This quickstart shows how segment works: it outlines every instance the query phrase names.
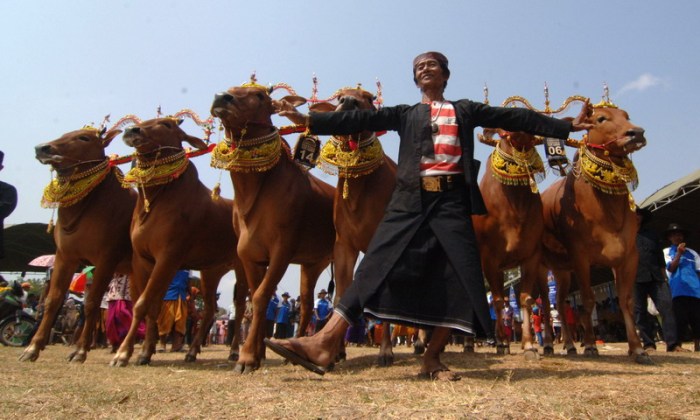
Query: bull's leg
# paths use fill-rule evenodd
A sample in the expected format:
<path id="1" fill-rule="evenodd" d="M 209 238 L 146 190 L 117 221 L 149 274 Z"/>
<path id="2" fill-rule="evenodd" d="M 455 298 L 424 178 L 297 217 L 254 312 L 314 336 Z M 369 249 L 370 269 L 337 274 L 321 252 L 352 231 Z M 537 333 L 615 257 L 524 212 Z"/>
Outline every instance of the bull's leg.
<path id="1" fill-rule="evenodd" d="M 416 340 L 414 343 L 414 354 L 420 355 L 425 353 L 426 347 L 428 343 L 428 330 L 425 328 L 419 328 L 417 331 L 417 335 Z M 472 343 L 472 350 L 473 348 L 473 341 Z"/>
<path id="2" fill-rule="evenodd" d="M 253 319 L 251 324 L 249 337 L 241 350 L 238 361 L 234 370 L 238 373 L 251 373 L 259 367 L 261 360 L 264 355 L 265 348 L 263 342 L 265 334 L 265 312 L 268 302 L 285 271 L 286 271 L 289 259 L 287 258 L 271 257 L 271 262 L 265 273 L 259 286 L 254 290 L 252 299 L 253 305 Z M 250 284 L 252 277 L 260 272 L 259 267 L 255 267 L 254 263 L 244 261 L 247 276 Z M 284 263 L 279 262 L 284 259 Z"/>
<path id="3" fill-rule="evenodd" d="M 537 348 L 533 343 L 532 327 L 531 323 L 532 307 L 534 300 L 531 296 L 537 282 L 538 273 L 539 257 L 533 257 L 521 265 L 521 271 L 522 277 L 520 286 L 521 288 L 519 299 L 521 311 L 521 318 L 523 319 L 522 328 L 522 338 L 521 342 L 524 353 L 526 359 L 531 359 L 535 360 L 539 359 Z"/>
<path id="4" fill-rule="evenodd" d="M 18 360 L 23 361 L 35 361 L 39 357 L 40 351 L 44 349 L 49 339 L 54 324 L 65 299 L 66 293 L 69 287 L 72 275 L 77 269 L 79 261 L 67 261 L 63 255 L 59 251 L 56 256 L 55 265 L 51 277 L 49 290 L 44 301 L 44 314 L 38 329 L 27 348 L 26 348 Z"/>
<path id="5" fill-rule="evenodd" d="M 198 353 L 201 351 L 201 345 L 209 331 L 214 320 L 217 305 L 216 298 L 216 292 L 222 276 L 228 271 L 228 267 L 223 266 L 211 269 L 201 270 L 201 289 L 204 300 L 204 313 L 202 319 L 202 324 L 203 328 L 200 328 L 190 344 L 188 351 L 185 358 L 186 362 L 195 362 Z"/>
<path id="6" fill-rule="evenodd" d="M 493 305 L 496 316 L 496 342 L 497 354 L 501 355 L 510 354 L 510 337 L 506 333 L 503 321 L 504 295 L 503 272 L 499 269 L 495 260 L 482 255 L 481 261 L 484 274 L 490 286 L 493 300 Z"/>
<path id="7" fill-rule="evenodd" d="M 595 342 L 595 335 L 592 324 L 592 312 L 595 306 L 595 297 L 591 287 L 590 276 L 590 267 L 587 262 L 582 264 L 577 264 L 576 271 L 576 277 L 580 286 L 580 290 L 582 301 L 582 309 L 579 318 L 584 330 L 584 336 L 582 342 L 584 346 L 584 354 L 588 356 L 598 356 L 599 354 Z"/>
<path id="8" fill-rule="evenodd" d="M 552 270 L 557 283 L 557 308 L 561 321 L 561 330 L 562 340 L 564 343 L 564 348 L 568 355 L 575 355 L 577 352 L 573 340 L 572 331 L 571 333 L 565 321 L 564 314 L 565 302 L 568 295 L 571 282 L 571 273 L 567 271 Z"/>
<path id="9" fill-rule="evenodd" d="M 643 364 L 651 364 L 653 363 L 648 354 L 644 351 L 636 329 L 633 312 L 634 306 L 634 286 L 636 275 L 638 256 L 636 250 L 627 255 L 622 265 L 614 268 L 613 273 L 614 271 L 617 292 L 620 308 L 624 319 L 628 341 L 628 349 L 629 355 L 633 357 L 636 363 Z"/>
<path id="10" fill-rule="evenodd" d="M 132 262 L 134 268 L 131 280 L 131 290 L 136 291 L 139 295 L 133 307 L 133 314 L 132 323 L 128 332 L 124 340 L 109 365 L 122 367 L 127 365 L 134 350 L 134 346 L 137 336 L 140 323 L 151 313 L 151 318 L 150 325 L 147 326 L 146 336 L 142 349 L 148 353 L 151 342 L 155 350 L 155 343 L 153 338 L 151 337 L 153 329 L 152 324 L 157 317 L 161 302 L 170 281 L 174 276 L 176 270 L 170 270 L 171 272 L 165 284 L 158 287 L 163 290 L 156 295 L 154 289 L 155 285 L 150 280 L 155 270 L 151 264 L 147 260 L 140 258 L 135 252 Z M 149 309 L 150 305 L 156 307 L 155 315 L 152 315 L 153 311 Z"/>
<path id="11" fill-rule="evenodd" d="M 315 284 L 311 285 L 306 282 L 300 281 L 300 318 L 299 327 L 296 334 L 297 337 L 301 337 L 305 335 L 313 314 L 314 298 L 314 292 Z"/>
<path id="12" fill-rule="evenodd" d="M 259 339 L 262 340 L 258 334 L 261 331 L 264 338 L 265 328 L 265 312 L 270 296 L 267 297 L 268 300 L 264 301 L 262 307 L 256 306 L 255 297 L 266 273 L 267 268 L 256 264 L 248 260 L 241 260 L 244 268 L 253 307 L 253 316 L 248 328 L 248 335 L 242 347 L 236 361 L 241 362 L 241 355 L 249 355 L 254 354 L 254 342 Z M 245 369 L 245 365 L 237 363 L 234 369 L 241 374 Z M 239 248 L 239 256 L 240 254 L 240 246 Z"/>
<path id="13" fill-rule="evenodd" d="M 378 359 L 378 366 L 383 367 L 387 367 L 392 365 L 394 361 L 394 357 L 393 350 L 391 334 L 391 324 L 386 321 L 382 321 L 382 337 L 380 345 L 380 349 Z"/>
<path id="14" fill-rule="evenodd" d="M 547 270 L 544 266 L 540 266 L 538 272 L 537 280 L 540 286 L 542 303 L 541 313 L 543 325 L 543 353 L 546 355 L 553 355 L 554 352 L 553 347 L 554 335 L 551 320 L 551 315 L 547 281 Z"/>
<path id="15" fill-rule="evenodd" d="M 83 363 L 86 359 L 92 343 L 96 324 L 100 315 L 100 305 L 104 294 L 114 274 L 114 269 L 112 264 L 100 264 L 95 267 L 93 275 L 93 282 L 88 291 L 86 296 L 84 309 L 85 313 L 85 320 L 83 329 L 75 349 L 68 357 L 71 362 Z"/>
<path id="16" fill-rule="evenodd" d="M 241 339 L 241 328 L 243 317 L 245 311 L 246 299 L 248 295 L 248 286 L 243 268 L 239 265 L 234 268 L 236 275 L 236 281 L 234 289 L 234 301 L 235 311 L 234 326 L 228 326 L 233 328 L 233 338 L 231 344 L 228 360 L 234 362 L 238 360 L 239 354 L 239 350 Z"/>

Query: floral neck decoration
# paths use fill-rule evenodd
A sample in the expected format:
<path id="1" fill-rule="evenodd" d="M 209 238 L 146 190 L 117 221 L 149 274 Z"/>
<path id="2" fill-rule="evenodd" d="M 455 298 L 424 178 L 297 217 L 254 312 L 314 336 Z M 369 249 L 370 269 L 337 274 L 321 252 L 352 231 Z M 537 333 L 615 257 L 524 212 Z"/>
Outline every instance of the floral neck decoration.
<path id="1" fill-rule="evenodd" d="M 331 175 L 337 176 L 345 179 L 343 187 L 343 198 L 347 199 L 349 194 L 347 178 L 356 178 L 370 174 L 376 170 L 384 161 L 384 153 L 382 147 L 375 134 L 367 139 L 361 140 L 358 147 L 354 149 L 343 147 L 344 142 L 335 136 L 331 137 L 327 143 L 322 148 L 319 159 L 319 167 L 325 172 Z"/>
<path id="2" fill-rule="evenodd" d="M 520 152 L 513 148 L 512 154 L 503 151 L 498 141 L 495 151 L 491 155 L 490 162 L 494 177 L 501 183 L 505 185 L 518 186 L 529 186 L 533 194 L 539 193 L 537 184 L 543 180 L 546 175 L 544 165 L 541 158 L 534 147 L 526 152 Z"/>
<path id="3" fill-rule="evenodd" d="M 278 130 L 275 128 L 271 133 L 258 137 L 250 139 L 241 138 L 234 146 L 233 142 L 230 138 L 226 138 L 215 147 L 212 152 L 211 166 L 215 168 L 236 172 L 250 173 L 251 172 L 264 172 L 269 170 L 277 164 L 282 154 L 283 147 L 291 160 L 291 152 L 288 146 L 282 141 Z"/>
<path id="4" fill-rule="evenodd" d="M 634 191 L 638 185 L 638 175 L 632 161 L 626 157 L 622 157 L 622 166 L 616 164 L 609 160 L 602 159 L 597 156 L 586 146 L 582 144 L 579 162 L 579 171 L 584 175 L 584 179 L 596 189 L 606 194 L 619 195 L 627 194 L 631 210 L 635 210 L 635 203 L 631 191 Z"/>
<path id="5" fill-rule="evenodd" d="M 121 180 L 121 183 L 124 188 L 138 188 L 143 195 L 144 199 L 144 207 L 147 214 L 150 210 L 150 203 L 146 195 L 145 188 L 155 186 L 167 184 L 180 177 L 186 170 L 189 164 L 189 160 L 184 149 L 174 154 L 160 159 L 157 155 L 155 159 L 151 161 L 140 158 L 138 154 L 135 154 L 136 160 L 136 166 L 129 171 Z"/>
<path id="6" fill-rule="evenodd" d="M 42 208 L 62 208 L 71 206 L 82 200 L 104 180 L 112 168 L 109 158 L 105 158 L 105 160 L 93 167 L 82 172 L 76 172 L 69 176 L 63 176 L 57 175 L 44 189 L 41 201 Z M 118 171 L 118 168 L 113 168 Z"/>

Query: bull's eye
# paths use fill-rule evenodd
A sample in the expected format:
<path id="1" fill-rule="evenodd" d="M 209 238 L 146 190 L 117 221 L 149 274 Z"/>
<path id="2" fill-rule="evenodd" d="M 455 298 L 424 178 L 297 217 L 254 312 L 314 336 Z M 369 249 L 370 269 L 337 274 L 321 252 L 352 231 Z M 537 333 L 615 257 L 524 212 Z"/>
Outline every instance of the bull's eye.
<path id="1" fill-rule="evenodd" d="M 255 95 L 259 98 L 258 99 L 262 101 L 263 99 L 264 101 L 264 94 L 262 93 L 258 93 Z"/>
<path id="2" fill-rule="evenodd" d="M 599 116 L 596 121 L 598 122 L 596 123 L 602 123 L 606 121 L 608 119 L 604 116 Z"/>
<path id="3" fill-rule="evenodd" d="M 162 124 L 164 126 L 169 129 L 172 128 L 171 123 L 168 121 L 163 121 L 159 123 Z"/>
<path id="4" fill-rule="evenodd" d="M 89 142 L 91 140 L 89 136 L 83 135 L 82 135 L 78 137 L 78 140 L 85 142 Z"/>

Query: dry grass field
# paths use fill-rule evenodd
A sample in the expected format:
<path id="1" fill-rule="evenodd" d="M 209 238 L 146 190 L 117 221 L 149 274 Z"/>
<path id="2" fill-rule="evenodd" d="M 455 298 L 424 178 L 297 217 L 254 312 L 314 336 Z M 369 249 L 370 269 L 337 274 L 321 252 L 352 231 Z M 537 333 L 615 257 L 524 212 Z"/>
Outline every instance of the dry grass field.
<path id="1" fill-rule="evenodd" d="M 450 383 L 425 381 L 417 378 L 418 363 L 407 347 L 396 347 L 397 360 L 392 368 L 379 368 L 374 364 L 378 349 L 365 347 L 348 348 L 348 360 L 321 378 L 296 366 L 286 365 L 270 351 L 261 369 L 250 375 L 241 376 L 233 373 L 231 365 L 226 362 L 227 349 L 219 345 L 206 347 L 195 364 L 185 364 L 183 354 L 155 354 L 151 366 L 108 367 L 111 356 L 107 350 L 93 350 L 83 365 L 68 364 L 65 360 L 70 348 L 56 345 L 48 347 L 34 364 L 17 362 L 22 349 L 1 347 L 2 386 L 1 418 L 155 418 L 159 419 L 222 418 L 489 418 L 509 419 L 516 418 L 567 419 L 571 418 L 700 419 L 700 353 L 666 353 L 660 350 L 652 355 L 655 366 L 634 365 L 626 356 L 626 343 L 599 345 L 601 356 L 595 359 L 557 355 L 536 361 L 525 361 L 522 355 L 497 356 L 492 348 L 480 348 L 472 355 L 463 354 L 458 346 L 448 346 L 443 360 L 463 377 L 461 381 Z"/>

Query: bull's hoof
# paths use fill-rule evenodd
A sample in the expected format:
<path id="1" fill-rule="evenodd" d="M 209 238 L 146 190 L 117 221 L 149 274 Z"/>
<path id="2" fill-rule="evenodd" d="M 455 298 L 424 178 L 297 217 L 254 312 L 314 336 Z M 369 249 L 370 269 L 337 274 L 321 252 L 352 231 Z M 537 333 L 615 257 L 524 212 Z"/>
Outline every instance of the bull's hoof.
<path id="1" fill-rule="evenodd" d="M 32 349 L 28 348 L 24 350 L 24 352 L 20 355 L 19 360 L 21 362 L 33 362 L 37 360 L 39 356 L 39 352 Z"/>
<path id="2" fill-rule="evenodd" d="M 136 364 L 140 366 L 149 365 L 151 361 L 150 358 L 150 357 L 143 356 L 139 356 L 137 359 Z"/>
<path id="3" fill-rule="evenodd" d="M 418 355 L 422 355 L 425 351 L 426 350 L 425 345 L 422 341 L 419 340 L 415 342 L 413 346 L 413 354 Z"/>
<path id="4" fill-rule="evenodd" d="M 234 368 L 234 373 L 236 373 L 241 375 L 245 375 L 252 374 L 258 368 L 252 365 L 248 365 L 241 363 L 237 363 Z"/>
<path id="5" fill-rule="evenodd" d="M 540 360 L 540 356 L 537 351 L 536 349 L 528 349 L 524 351 L 524 356 L 525 360 L 530 361 L 536 361 Z"/>
<path id="6" fill-rule="evenodd" d="M 572 346 L 572 347 L 566 349 L 566 355 L 569 356 L 573 356 L 577 354 L 577 352 L 576 348 Z"/>
<path id="7" fill-rule="evenodd" d="M 584 351 L 584 356 L 589 357 L 599 357 L 599 352 L 597 348 L 593 347 L 587 347 Z"/>
<path id="8" fill-rule="evenodd" d="M 185 362 L 191 363 L 196 361 L 196 355 L 193 355 L 188 353 L 185 357 Z"/>
<path id="9" fill-rule="evenodd" d="M 334 371 L 335 367 L 335 363 L 330 363 L 325 369 L 326 372 L 329 372 Z"/>
<path id="10" fill-rule="evenodd" d="M 126 367 L 128 364 L 128 360 L 123 359 L 116 357 L 110 362 L 110 366 L 113 367 Z"/>
<path id="11" fill-rule="evenodd" d="M 241 374 L 244 372 L 245 366 L 242 364 L 237 363 L 234 367 L 234 370 L 233 368 L 234 373 Z"/>
<path id="12" fill-rule="evenodd" d="M 463 349 L 463 353 L 473 354 L 475 351 L 474 347 L 472 346 L 465 346 Z"/>
<path id="13" fill-rule="evenodd" d="M 652 359 L 650 357 L 646 352 L 642 352 L 644 353 L 637 354 L 634 359 L 635 363 L 643 365 L 653 365 L 654 363 Z"/>
<path id="14" fill-rule="evenodd" d="M 74 352 L 70 355 L 68 359 L 70 363 L 81 364 L 85 362 L 87 357 L 87 354 L 83 352 Z"/>
<path id="15" fill-rule="evenodd" d="M 549 346 L 545 346 L 543 349 L 543 354 L 546 356 L 551 356 L 554 354 L 554 350 L 553 347 Z"/>
<path id="16" fill-rule="evenodd" d="M 237 362 L 239 359 L 239 353 L 235 352 L 231 352 L 228 357 L 228 361 L 231 362 Z"/>
<path id="17" fill-rule="evenodd" d="M 341 352 L 337 354 L 336 359 L 336 363 L 338 363 L 343 362 L 347 360 L 347 353 L 345 352 Z"/>
<path id="18" fill-rule="evenodd" d="M 509 355 L 510 353 L 510 349 L 508 345 L 504 345 L 500 344 L 498 345 L 497 346 L 497 354 L 500 355 Z"/>
<path id="19" fill-rule="evenodd" d="M 257 369 L 256 367 L 252 365 L 248 365 L 241 363 L 237 363 L 234 368 L 234 373 L 240 374 L 242 375 L 251 374 Z"/>
<path id="20" fill-rule="evenodd" d="M 389 356 L 385 355 L 380 355 L 377 360 L 378 366 L 381 367 L 389 367 L 393 365 L 394 359 L 393 355 Z"/>

